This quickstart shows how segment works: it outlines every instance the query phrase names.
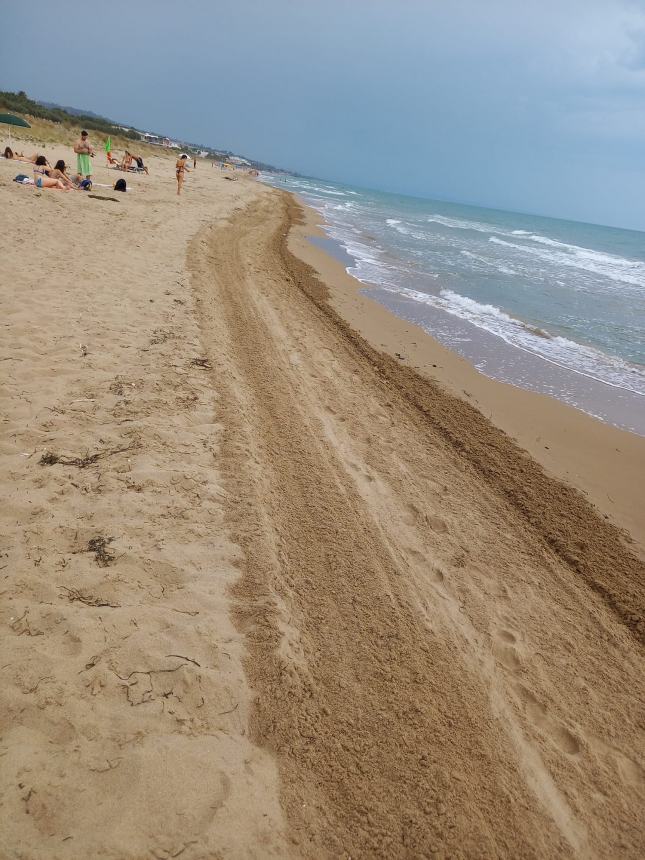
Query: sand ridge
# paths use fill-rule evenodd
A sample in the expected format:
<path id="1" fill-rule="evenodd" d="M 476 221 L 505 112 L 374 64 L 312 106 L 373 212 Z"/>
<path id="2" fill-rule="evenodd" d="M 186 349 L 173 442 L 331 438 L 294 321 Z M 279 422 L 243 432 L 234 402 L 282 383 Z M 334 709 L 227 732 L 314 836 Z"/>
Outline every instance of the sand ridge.
<path id="1" fill-rule="evenodd" d="M 226 522 L 243 551 L 243 580 L 235 588 L 238 623 L 251 651 L 245 665 L 257 695 L 253 736 L 276 754 L 282 778 L 282 795 L 297 852 L 302 856 L 639 856 L 643 835 L 637 807 L 644 788 L 637 695 L 642 657 L 638 624 L 597 594 L 549 535 L 556 511 L 544 531 L 527 521 L 522 500 L 477 464 L 473 433 L 484 428 L 462 423 L 459 443 L 445 428 L 452 403 L 433 392 L 434 419 L 430 421 L 394 369 L 388 375 L 380 360 L 329 311 L 324 288 L 286 247 L 290 202 L 262 201 L 224 227 L 204 231 L 190 252 L 203 340 L 221 390 L 220 413 L 228 432 L 222 448 L 223 474 L 232 499 Z M 619 533 L 608 532 L 607 545 L 594 544 L 583 561 L 589 564 L 611 546 L 629 576 L 639 564 L 622 546 Z M 508 441 L 483 436 L 492 456 L 509 456 L 509 481 L 515 487 L 514 458 L 525 460 Z M 630 611 L 643 603 L 638 581 L 612 584 Z M 561 508 L 587 503 L 562 488 Z M 530 499 L 534 477 L 528 465 L 525 484 Z"/>

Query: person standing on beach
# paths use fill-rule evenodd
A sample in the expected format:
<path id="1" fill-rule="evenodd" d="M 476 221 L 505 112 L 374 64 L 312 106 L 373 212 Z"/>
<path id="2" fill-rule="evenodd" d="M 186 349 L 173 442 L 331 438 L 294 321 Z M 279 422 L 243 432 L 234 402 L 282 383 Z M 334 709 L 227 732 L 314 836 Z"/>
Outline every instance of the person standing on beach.
<path id="1" fill-rule="evenodd" d="M 190 172 L 190 171 L 186 164 L 187 156 L 183 153 L 176 163 L 176 177 L 178 186 L 177 191 L 178 196 L 181 192 L 186 172 Z"/>
<path id="2" fill-rule="evenodd" d="M 90 158 L 94 156 L 94 150 L 89 141 L 89 136 L 87 130 L 82 130 L 80 137 L 74 146 L 74 151 L 77 155 L 77 172 L 81 178 L 87 179 L 91 179 L 92 175 L 92 170 Z"/>

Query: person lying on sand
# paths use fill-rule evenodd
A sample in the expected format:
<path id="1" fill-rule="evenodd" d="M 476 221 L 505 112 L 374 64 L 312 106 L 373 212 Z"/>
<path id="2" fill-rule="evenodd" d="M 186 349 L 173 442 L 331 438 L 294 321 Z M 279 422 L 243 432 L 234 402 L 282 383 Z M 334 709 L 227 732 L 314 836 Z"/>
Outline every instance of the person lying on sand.
<path id="1" fill-rule="evenodd" d="M 11 150 L 11 149 L 8 145 L 4 151 L 4 158 L 10 160 L 19 160 L 25 162 L 35 164 L 37 157 L 37 153 L 32 154 L 34 155 L 28 156 L 24 155 L 24 153 L 19 153 Z"/>
<path id="2" fill-rule="evenodd" d="M 45 157 L 41 155 L 37 157 L 34 167 L 34 183 L 37 188 L 50 188 L 64 190 L 68 190 L 61 180 L 57 178 L 53 178 L 49 176 L 50 168 Z"/>
<path id="3" fill-rule="evenodd" d="M 119 168 L 120 164 L 118 160 L 119 159 L 114 158 L 114 157 L 111 152 L 106 152 L 107 159 L 108 163 L 108 167 L 115 167 Z"/>

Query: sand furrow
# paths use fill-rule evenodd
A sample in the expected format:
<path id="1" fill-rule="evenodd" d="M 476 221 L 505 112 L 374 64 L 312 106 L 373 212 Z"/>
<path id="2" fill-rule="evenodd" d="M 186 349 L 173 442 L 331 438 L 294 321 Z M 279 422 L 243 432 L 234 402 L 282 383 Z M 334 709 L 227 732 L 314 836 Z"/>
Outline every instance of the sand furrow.
<path id="1" fill-rule="evenodd" d="M 255 738 L 275 752 L 282 773 L 282 793 L 297 853 L 307 856 L 421 856 L 434 851 L 451 856 L 559 856 L 613 853 L 636 856 L 641 833 L 633 791 L 642 791 L 636 702 L 628 691 L 638 677 L 640 653 L 633 637 L 536 529 L 527 528 L 520 506 L 463 451 L 473 443 L 474 429 L 464 424 L 459 445 L 421 410 L 417 401 L 325 307 L 322 291 L 290 256 L 283 243 L 288 209 L 272 198 L 192 244 L 191 264 L 204 340 L 220 389 L 219 416 L 225 429 L 221 465 L 233 500 L 226 522 L 244 552 L 243 580 L 236 590 L 238 622 L 250 648 L 246 668 L 258 695 L 254 721 Z M 611 737 L 621 737 L 613 758 L 608 753 Z M 432 405 L 447 411 L 449 403 L 439 400 Z"/>

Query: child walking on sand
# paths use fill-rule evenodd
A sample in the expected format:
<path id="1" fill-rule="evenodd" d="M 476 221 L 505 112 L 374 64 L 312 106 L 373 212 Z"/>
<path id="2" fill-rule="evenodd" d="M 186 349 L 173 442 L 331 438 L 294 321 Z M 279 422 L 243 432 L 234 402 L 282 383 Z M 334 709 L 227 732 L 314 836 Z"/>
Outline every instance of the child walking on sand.
<path id="1" fill-rule="evenodd" d="M 190 171 L 186 164 L 187 156 L 183 153 L 176 163 L 176 175 L 178 187 L 177 190 L 177 195 L 181 194 L 181 191 L 185 176 L 185 173 Z"/>

